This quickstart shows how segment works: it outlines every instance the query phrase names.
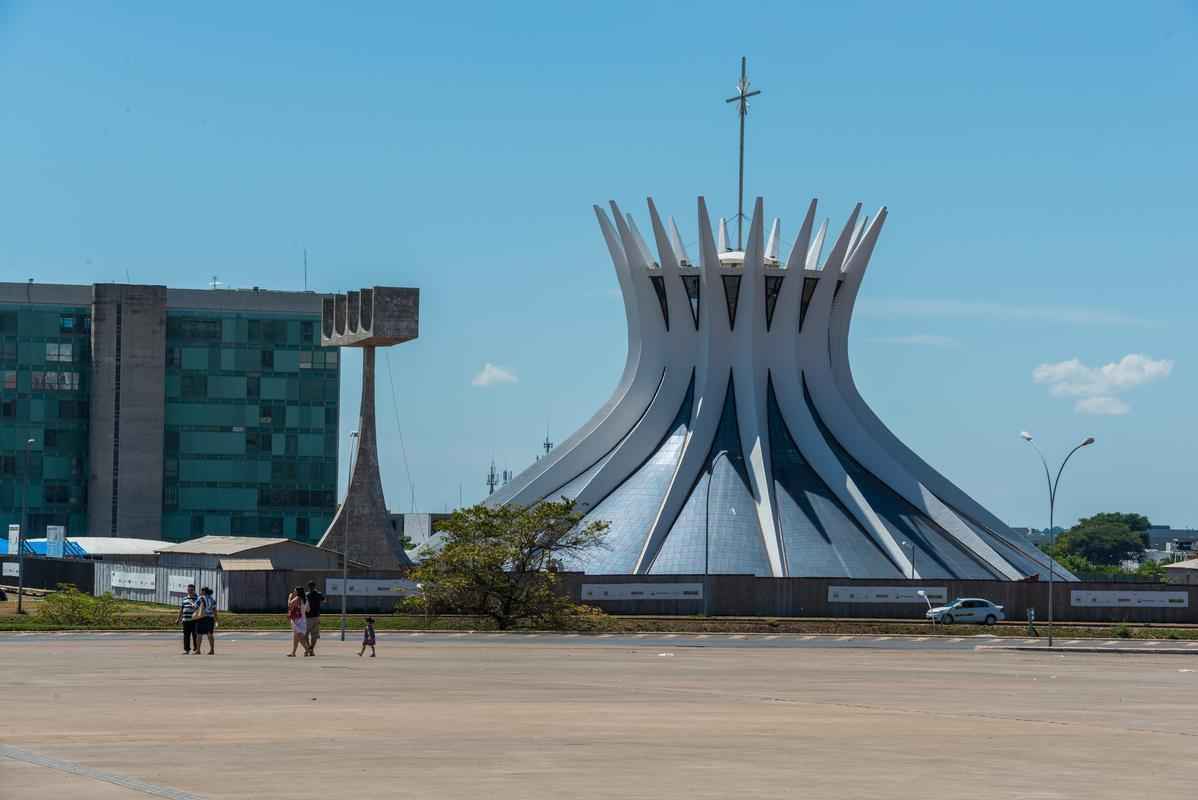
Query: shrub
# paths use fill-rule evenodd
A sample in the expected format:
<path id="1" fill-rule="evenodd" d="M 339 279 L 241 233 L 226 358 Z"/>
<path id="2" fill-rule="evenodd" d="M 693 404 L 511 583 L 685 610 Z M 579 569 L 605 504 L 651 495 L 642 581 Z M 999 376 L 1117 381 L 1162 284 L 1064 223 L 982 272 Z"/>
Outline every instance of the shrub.
<path id="1" fill-rule="evenodd" d="M 1120 638 L 1130 638 L 1134 635 L 1132 629 L 1125 623 L 1120 623 L 1112 628 L 1112 636 Z"/>
<path id="2" fill-rule="evenodd" d="M 57 625 L 88 626 L 104 626 L 112 624 L 120 604 L 109 592 L 97 598 L 80 592 L 72 585 L 61 584 L 58 591 L 46 596 L 37 610 L 37 617 L 42 620 Z"/>

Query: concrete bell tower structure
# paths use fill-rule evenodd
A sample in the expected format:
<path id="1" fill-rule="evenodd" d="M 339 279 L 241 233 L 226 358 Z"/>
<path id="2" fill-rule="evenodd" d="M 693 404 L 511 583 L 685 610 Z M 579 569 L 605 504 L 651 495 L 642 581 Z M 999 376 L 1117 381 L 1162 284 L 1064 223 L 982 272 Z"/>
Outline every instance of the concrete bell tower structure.
<path id="1" fill-rule="evenodd" d="M 410 565 L 396 532 L 392 530 L 380 478 L 377 447 L 375 401 L 375 349 L 416 339 L 419 332 L 419 290 L 412 288 L 376 287 L 325 298 L 322 313 L 321 344 L 328 347 L 356 347 L 362 349 L 363 361 L 362 388 L 357 448 L 345 499 L 319 543 L 320 547 L 344 553 L 350 560 L 368 564 L 375 569 L 392 569 Z"/>

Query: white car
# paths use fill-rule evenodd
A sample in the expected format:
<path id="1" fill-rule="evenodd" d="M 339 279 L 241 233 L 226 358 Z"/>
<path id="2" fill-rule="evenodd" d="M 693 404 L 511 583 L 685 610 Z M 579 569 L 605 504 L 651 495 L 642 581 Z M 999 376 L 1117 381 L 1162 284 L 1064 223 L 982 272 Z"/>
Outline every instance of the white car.
<path id="1" fill-rule="evenodd" d="M 980 598 L 959 598 L 943 606 L 932 608 L 926 612 L 926 617 L 938 623 L 951 624 L 956 622 L 982 624 L 991 625 L 1006 619 L 1002 606 Z"/>

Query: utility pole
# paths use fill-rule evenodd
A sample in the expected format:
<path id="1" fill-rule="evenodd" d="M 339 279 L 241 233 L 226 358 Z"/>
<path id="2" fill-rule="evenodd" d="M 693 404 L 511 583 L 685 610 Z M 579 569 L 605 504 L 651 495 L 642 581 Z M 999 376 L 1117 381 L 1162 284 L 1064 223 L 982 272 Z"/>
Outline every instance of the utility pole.
<path id="1" fill-rule="evenodd" d="M 18 596 L 17 615 L 25 614 L 23 608 L 23 587 L 25 574 L 24 563 L 24 542 L 28 520 L 27 501 L 29 482 L 29 467 L 30 449 L 35 442 L 34 438 L 28 438 L 25 444 L 25 452 L 23 476 L 22 506 L 20 527 L 18 535 Z"/>

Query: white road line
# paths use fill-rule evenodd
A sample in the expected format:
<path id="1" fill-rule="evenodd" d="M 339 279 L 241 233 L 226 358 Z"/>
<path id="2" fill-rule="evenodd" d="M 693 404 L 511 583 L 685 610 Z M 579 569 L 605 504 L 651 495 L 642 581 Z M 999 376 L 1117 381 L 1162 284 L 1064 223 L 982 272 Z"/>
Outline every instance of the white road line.
<path id="1" fill-rule="evenodd" d="M 1025 639 L 1024 641 L 1023 639 L 1023 644 L 1027 645 L 1039 643 L 1040 639 Z"/>
<path id="2" fill-rule="evenodd" d="M 807 641 L 815 639 L 816 637 L 812 635 L 805 635 L 800 637 L 800 640 Z"/>
<path id="3" fill-rule="evenodd" d="M 918 637 L 913 639 L 910 641 L 917 642 L 923 642 L 927 641 L 929 637 Z"/>
<path id="4" fill-rule="evenodd" d="M 841 636 L 837 638 L 837 641 L 849 641 L 853 639 L 855 637 L 851 636 Z"/>
<path id="5" fill-rule="evenodd" d="M 263 637 L 268 636 L 271 634 L 268 632 L 256 632 L 251 635 L 253 635 L 257 637 Z"/>
<path id="6" fill-rule="evenodd" d="M 0 745 L 0 756 L 120 786 L 145 795 L 167 798 L 174 800 L 203 800 L 201 797 L 176 789 L 143 782 L 137 779 L 100 771 L 75 763 L 52 758 L 5 745 Z"/>
<path id="7" fill-rule="evenodd" d="M 694 637 L 697 639 L 705 639 L 709 638 L 709 634 L 701 634 Z"/>
<path id="8" fill-rule="evenodd" d="M 1070 645 L 1077 645 L 1082 643 L 1082 640 L 1078 640 L 1074 639 L 1076 640 L 1071 640 L 1066 642 L 1065 644 Z"/>
<path id="9" fill-rule="evenodd" d="M 743 640 L 747 638 L 745 635 L 737 634 L 739 635 L 733 635 L 727 638 L 729 638 L 735 640 Z"/>
<path id="10" fill-rule="evenodd" d="M 1192 642 L 1185 645 L 1188 648 L 1198 648 L 1198 642 Z"/>
<path id="11" fill-rule="evenodd" d="M 649 635 L 644 633 L 638 633 L 640 634 L 635 634 L 634 638 L 641 639 L 645 638 Z"/>
<path id="12" fill-rule="evenodd" d="M 672 639 L 677 638 L 677 634 L 667 634 L 662 638 L 668 639 Z"/>
<path id="13" fill-rule="evenodd" d="M 962 637 L 956 637 L 946 640 L 950 643 L 958 643 L 964 640 L 963 639 Z"/>
<path id="14" fill-rule="evenodd" d="M 578 638 L 580 634 L 576 633 L 570 633 L 565 635 L 565 638 Z"/>
<path id="15" fill-rule="evenodd" d="M 878 637 L 875 641 L 879 642 L 892 640 L 891 639 L 894 637 L 884 636 L 882 637 Z"/>
<path id="16" fill-rule="evenodd" d="M 613 634 L 608 633 L 604 633 L 599 635 L 598 638 L 604 639 L 608 639 L 613 637 Z"/>
<path id="17" fill-rule="evenodd" d="M 779 636 L 777 635 L 769 635 L 764 637 L 763 636 L 763 640 L 775 640 L 779 638 Z"/>

